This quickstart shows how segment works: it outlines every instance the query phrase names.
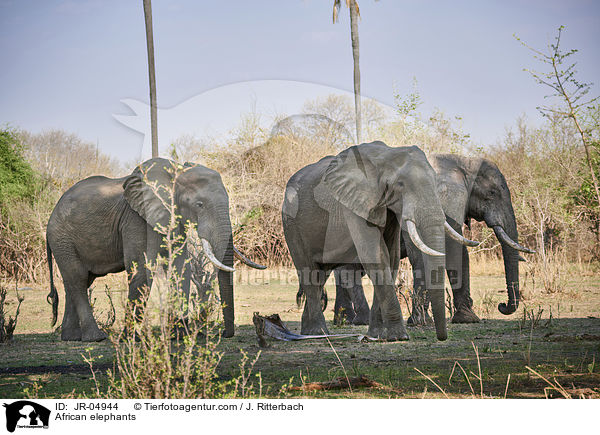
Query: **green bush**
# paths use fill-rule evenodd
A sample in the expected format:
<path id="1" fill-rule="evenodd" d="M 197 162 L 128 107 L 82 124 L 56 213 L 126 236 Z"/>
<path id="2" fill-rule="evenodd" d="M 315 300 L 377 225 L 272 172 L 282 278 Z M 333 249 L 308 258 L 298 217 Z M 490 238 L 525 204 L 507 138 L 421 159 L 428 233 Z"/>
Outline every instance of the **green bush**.
<path id="1" fill-rule="evenodd" d="M 42 186 L 36 173 L 25 159 L 21 142 L 18 138 L 17 133 L 9 129 L 2 129 L 0 133 L 0 273 L 21 280 L 35 280 L 37 270 L 42 262 L 43 254 L 43 231 L 39 219 L 38 206 L 39 198 Z"/>
<path id="2" fill-rule="evenodd" d="M 24 159 L 22 146 L 17 138 L 17 134 L 9 129 L 0 130 L 0 204 L 3 210 L 10 202 L 17 200 L 24 200 L 32 203 L 34 199 L 36 189 L 37 181 L 35 173 L 27 161 Z"/>

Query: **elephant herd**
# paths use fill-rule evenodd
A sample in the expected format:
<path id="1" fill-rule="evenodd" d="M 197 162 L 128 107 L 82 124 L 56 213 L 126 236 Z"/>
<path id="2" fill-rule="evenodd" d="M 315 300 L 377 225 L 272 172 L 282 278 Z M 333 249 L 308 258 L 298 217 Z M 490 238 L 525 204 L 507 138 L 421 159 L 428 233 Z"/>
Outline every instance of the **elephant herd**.
<path id="1" fill-rule="evenodd" d="M 302 334 L 328 333 L 323 311 L 327 300 L 324 285 L 332 271 L 336 279 L 335 320 L 369 325 L 367 335 L 391 341 L 407 340 L 408 336 L 395 288 L 400 259 L 408 257 L 413 268 L 414 285 L 413 308 L 407 324 L 419 324 L 429 322 L 428 308 L 431 304 L 437 339 L 447 339 L 444 285 L 446 273 L 452 288 L 455 310 L 452 322 L 465 323 L 480 321 L 472 309 L 469 282 L 469 260 L 467 247 L 479 244 L 463 237 L 462 224 L 472 220 L 483 221 L 493 229 L 501 244 L 504 260 L 508 301 L 497 308 L 504 314 L 512 314 L 519 305 L 518 251 L 534 253 L 520 244 L 508 186 L 497 166 L 488 160 L 451 155 L 433 155 L 429 160 L 418 147 L 389 147 L 381 141 L 350 146 L 335 156 L 328 156 L 299 170 L 288 181 L 283 199 L 282 218 L 284 235 L 299 278 L 298 302 L 305 298 L 301 327 Z M 219 174 L 214 170 L 192 163 L 181 165 L 167 159 L 155 158 L 141 164 L 128 176 L 116 179 L 94 176 L 80 181 L 64 193 L 51 214 L 47 228 L 47 250 L 50 273 L 50 292 L 47 299 L 52 306 L 54 325 L 58 314 L 58 294 L 53 281 L 53 255 L 62 276 L 66 297 L 61 333 L 62 340 L 98 341 L 107 337 L 95 321 L 86 291 L 96 278 L 125 270 L 128 276 L 130 302 L 136 309 L 136 318 L 142 314 L 140 301 L 144 287 L 151 288 L 153 275 L 144 265 L 168 254 L 163 238 L 167 227 L 181 240 L 192 224 L 201 242 L 204 253 L 217 269 L 220 294 L 223 307 L 224 337 L 234 336 L 233 257 L 253 267 L 264 268 L 245 257 L 233 244 L 228 195 Z M 189 298 L 191 272 L 187 247 L 183 243 L 173 265 L 181 281 L 181 291 Z M 360 283 L 365 273 L 375 288 L 370 310 Z"/>

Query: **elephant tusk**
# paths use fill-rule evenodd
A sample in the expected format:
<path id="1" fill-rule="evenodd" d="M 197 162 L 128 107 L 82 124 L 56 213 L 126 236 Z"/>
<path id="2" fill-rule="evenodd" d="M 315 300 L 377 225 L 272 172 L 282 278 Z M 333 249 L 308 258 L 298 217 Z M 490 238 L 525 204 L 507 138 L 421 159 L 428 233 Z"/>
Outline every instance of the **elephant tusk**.
<path id="1" fill-rule="evenodd" d="M 478 246 L 481 242 L 470 240 L 466 238 L 456 231 L 452 227 L 448 222 L 445 222 L 445 225 L 444 225 L 446 233 L 453 239 L 458 242 L 465 246 L 468 246 L 473 247 Z"/>
<path id="2" fill-rule="evenodd" d="M 514 241 L 509 237 L 505 231 L 501 226 L 497 225 L 492 227 L 498 239 L 502 242 L 506 244 L 516 250 L 527 253 L 532 254 L 536 253 L 536 251 L 525 247 Z"/>
<path id="3" fill-rule="evenodd" d="M 435 250 L 429 247 L 423 242 L 418 233 L 414 222 L 408 220 L 406 222 L 409 235 L 412 241 L 416 247 L 424 253 L 431 256 L 445 256 L 445 254 Z"/>
<path id="4" fill-rule="evenodd" d="M 205 254 L 214 265 L 219 269 L 228 272 L 233 272 L 236 270 L 233 268 L 225 265 L 220 262 L 215 256 L 213 252 L 212 248 L 210 244 L 206 239 L 202 238 L 201 240 L 203 249 Z"/>
<path id="5" fill-rule="evenodd" d="M 249 259 L 243 254 L 234 246 L 233 248 L 235 257 L 247 265 L 253 268 L 263 270 L 267 268 L 266 266 L 256 263 Z"/>

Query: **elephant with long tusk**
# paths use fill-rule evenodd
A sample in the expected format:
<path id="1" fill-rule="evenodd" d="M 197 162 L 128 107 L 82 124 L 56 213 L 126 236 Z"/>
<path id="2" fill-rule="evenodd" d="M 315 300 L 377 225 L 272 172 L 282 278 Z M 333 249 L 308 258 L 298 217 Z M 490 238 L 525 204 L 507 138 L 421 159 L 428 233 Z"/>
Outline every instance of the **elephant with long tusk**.
<path id="1" fill-rule="evenodd" d="M 479 244 L 462 237 L 462 222 L 469 223 L 470 219 L 485 222 L 494 232 L 501 244 L 504 261 L 508 301 L 498 305 L 499 311 L 506 315 L 514 313 L 520 301 L 518 266 L 519 261 L 525 261 L 520 252 L 531 254 L 536 252 L 519 244 L 517 228 L 509 188 L 503 175 L 494 163 L 486 159 L 465 157 L 452 154 L 438 154 L 429 159 L 437 174 L 437 191 L 447 218 L 446 227 L 446 265 L 448 277 L 453 291 L 455 313 L 452 319 L 452 323 L 469 323 L 478 322 L 480 318 L 472 311 L 473 302 L 470 296 L 469 259 L 467 247 Z M 341 321 L 343 315 L 347 321 L 357 324 L 368 323 L 369 309 L 360 281 L 363 273 L 360 269 L 355 268 L 343 273 L 336 271 L 336 304 L 334 309 L 337 321 Z M 411 238 L 403 237 L 401 257 L 408 256 L 413 267 L 413 274 L 416 296 L 413 300 L 412 316 L 408 319 L 408 324 L 421 324 L 429 321 L 425 298 L 419 289 L 423 287 L 423 264 Z"/>
<path id="2" fill-rule="evenodd" d="M 355 264 L 364 269 L 374 283 L 375 295 L 369 323 L 368 335 L 389 340 L 407 340 L 408 338 L 394 284 L 398 269 L 400 235 L 402 228 L 407 228 L 411 238 L 424 259 L 426 285 L 432 306 L 437 338 L 442 341 L 447 338 L 443 279 L 445 271 L 445 218 L 436 190 L 435 173 L 424 154 L 418 147 L 389 147 L 382 142 L 373 142 L 350 147 L 335 156 L 329 156 L 299 170 L 287 183 L 282 211 L 283 227 L 286 241 L 299 278 L 299 294 L 305 294 L 306 298 L 301 325 L 302 334 L 327 334 L 327 328 L 321 308 L 324 284 L 330 273 L 340 265 Z"/>
<path id="3" fill-rule="evenodd" d="M 218 270 L 218 279 L 224 318 L 224 337 L 234 336 L 233 261 L 235 255 L 251 267 L 264 268 L 243 256 L 234 246 L 229 215 L 229 199 L 219 173 L 208 168 L 191 163 L 180 165 L 167 159 L 155 158 L 140 164 L 129 176 L 115 179 L 97 176 L 82 180 L 65 192 L 52 212 L 47 228 L 47 250 L 50 273 L 50 293 L 47 300 L 52 304 L 54 326 L 58 312 L 58 294 L 53 282 L 52 261 L 54 257 L 62 276 L 66 297 L 61 336 L 62 340 L 98 341 L 106 338 L 106 334 L 97 327 L 87 295 L 87 290 L 96 277 L 127 270 L 129 279 L 129 301 L 136 310 L 135 317 L 141 316 L 141 306 L 134 303 L 141 298 L 143 287 L 152 288 L 152 275 L 143 265 L 156 260 L 159 255 L 165 258 L 167 254 L 161 232 L 170 225 L 175 236 L 183 236 L 189 223 L 193 224 L 205 254 Z M 181 289 L 186 299 L 189 298 L 191 271 L 187 243 L 174 261 L 175 271 L 181 279 Z M 172 209 L 181 218 L 178 223 L 171 217 Z"/>

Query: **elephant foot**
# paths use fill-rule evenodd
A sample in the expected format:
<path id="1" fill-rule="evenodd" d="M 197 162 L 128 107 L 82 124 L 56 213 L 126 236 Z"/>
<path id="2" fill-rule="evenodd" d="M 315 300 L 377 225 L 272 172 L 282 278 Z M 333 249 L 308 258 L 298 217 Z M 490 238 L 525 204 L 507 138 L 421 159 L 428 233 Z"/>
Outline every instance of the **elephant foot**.
<path id="1" fill-rule="evenodd" d="M 307 297 L 301 320 L 301 334 L 306 335 L 314 335 L 329 334 L 328 330 L 323 312 L 321 310 L 320 298 L 317 299 L 317 297 Z"/>
<path id="2" fill-rule="evenodd" d="M 407 325 L 411 327 L 422 326 L 430 326 L 434 324 L 433 320 L 427 312 L 423 313 L 413 309 L 413 312 L 407 320 Z"/>
<path id="3" fill-rule="evenodd" d="M 234 336 L 235 335 L 235 331 L 234 330 L 230 330 L 224 329 L 221 334 L 223 338 L 230 338 Z"/>
<path id="4" fill-rule="evenodd" d="M 386 341 L 390 342 L 403 341 L 409 341 L 409 335 L 405 332 L 387 331 L 389 332 L 384 333 L 384 336 L 380 338 L 382 338 Z"/>
<path id="5" fill-rule="evenodd" d="M 371 325 L 370 325 L 367 332 L 367 336 L 375 338 L 378 338 L 383 337 L 384 333 L 384 328 L 382 327 L 375 327 Z"/>
<path id="6" fill-rule="evenodd" d="M 82 341 L 82 334 L 80 328 L 62 328 L 61 335 L 61 340 L 64 341 Z"/>
<path id="7" fill-rule="evenodd" d="M 370 312 L 369 327 L 367 333 L 368 336 L 377 338 L 378 337 L 383 337 L 384 333 L 384 326 L 383 321 L 381 315 L 381 310 L 376 308 L 372 308 Z"/>
<path id="8" fill-rule="evenodd" d="M 402 322 L 396 325 L 385 328 L 386 327 L 370 327 L 367 334 L 368 336 L 382 339 L 386 341 L 405 341 L 409 340 L 409 336 Z"/>
<path id="9" fill-rule="evenodd" d="M 97 331 L 91 331 L 82 333 L 82 335 L 81 340 L 87 342 L 97 342 L 102 341 L 108 338 L 108 335 L 104 332 L 99 329 L 95 330 Z"/>
<path id="10" fill-rule="evenodd" d="M 368 327 L 367 335 L 374 338 L 384 338 L 386 335 L 386 329 L 383 324 L 382 322 L 374 322 L 371 320 L 369 324 L 369 329 Z"/>
<path id="11" fill-rule="evenodd" d="M 311 324 L 306 325 L 303 323 L 301 327 L 301 334 L 304 335 L 316 335 L 329 334 L 328 328 L 327 327 L 324 321 L 321 323 L 322 322 L 316 323 L 311 325 Z"/>
<path id="12" fill-rule="evenodd" d="M 463 306 L 458 308 L 451 320 L 452 323 L 461 323 L 465 324 L 472 323 L 479 323 L 480 319 L 474 312 L 470 307 Z"/>
<path id="13" fill-rule="evenodd" d="M 387 341 L 405 341 L 409 340 L 409 336 L 404 325 L 402 321 L 389 327 L 385 329 L 383 338 Z"/>

